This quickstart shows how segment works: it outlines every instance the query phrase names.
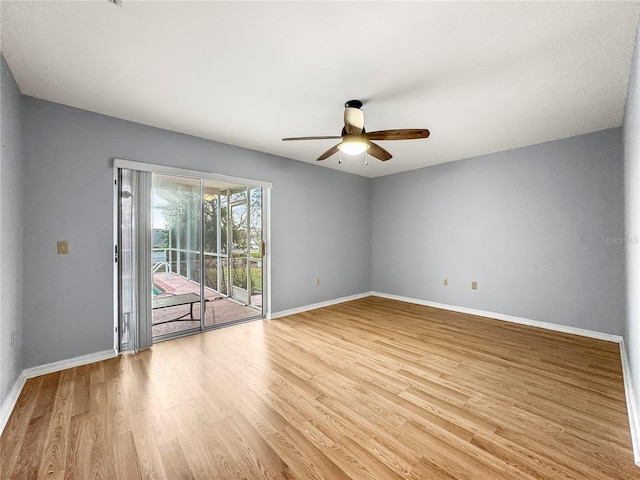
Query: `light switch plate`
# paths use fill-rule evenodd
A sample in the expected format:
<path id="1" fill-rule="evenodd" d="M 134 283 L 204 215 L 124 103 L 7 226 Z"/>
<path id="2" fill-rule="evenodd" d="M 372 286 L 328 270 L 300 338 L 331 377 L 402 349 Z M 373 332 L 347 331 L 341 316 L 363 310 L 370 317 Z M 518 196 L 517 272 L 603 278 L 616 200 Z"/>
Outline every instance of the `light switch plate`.
<path id="1" fill-rule="evenodd" d="M 57 244 L 57 253 L 60 254 L 67 254 L 69 253 L 68 248 L 68 241 L 58 241 Z"/>

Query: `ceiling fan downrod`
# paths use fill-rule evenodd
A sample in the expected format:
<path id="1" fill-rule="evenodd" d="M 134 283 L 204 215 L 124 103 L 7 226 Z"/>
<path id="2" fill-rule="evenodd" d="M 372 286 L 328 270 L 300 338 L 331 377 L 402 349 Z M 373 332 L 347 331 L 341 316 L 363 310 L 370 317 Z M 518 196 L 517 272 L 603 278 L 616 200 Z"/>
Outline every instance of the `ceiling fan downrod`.
<path id="1" fill-rule="evenodd" d="M 345 108 L 355 108 L 360 109 L 363 105 L 363 103 L 361 101 L 357 100 L 350 100 L 345 103 Z"/>

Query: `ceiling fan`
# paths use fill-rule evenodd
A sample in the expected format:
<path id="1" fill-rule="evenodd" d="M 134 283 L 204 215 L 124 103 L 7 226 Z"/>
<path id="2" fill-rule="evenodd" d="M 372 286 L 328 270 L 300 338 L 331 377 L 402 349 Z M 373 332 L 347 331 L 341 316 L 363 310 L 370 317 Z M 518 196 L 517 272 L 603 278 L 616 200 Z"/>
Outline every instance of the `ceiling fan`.
<path id="1" fill-rule="evenodd" d="M 428 129 L 406 129 L 384 130 L 367 133 L 364 128 L 364 113 L 361 109 L 363 103 L 358 100 L 350 100 L 345 103 L 344 126 L 340 136 L 325 136 L 291 137 L 281 139 L 285 141 L 335 139 L 342 139 L 342 141 L 328 150 L 318 157 L 317 161 L 324 160 L 339 151 L 348 155 L 355 155 L 365 152 L 382 161 L 390 160 L 392 156 L 389 152 L 371 140 L 402 140 L 426 138 L 431 134 Z"/>

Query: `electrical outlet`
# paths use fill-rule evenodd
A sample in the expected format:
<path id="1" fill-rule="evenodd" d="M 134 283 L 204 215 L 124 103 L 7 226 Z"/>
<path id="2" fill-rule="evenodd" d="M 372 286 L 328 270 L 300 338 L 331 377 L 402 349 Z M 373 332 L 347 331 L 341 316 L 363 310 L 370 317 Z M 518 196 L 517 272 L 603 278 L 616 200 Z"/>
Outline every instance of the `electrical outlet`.
<path id="1" fill-rule="evenodd" d="M 475 290 L 477 289 L 478 285 L 479 284 L 475 281 L 472 281 L 471 284 L 471 288 Z"/>
<path id="2" fill-rule="evenodd" d="M 446 277 L 443 282 L 443 286 L 448 286 L 449 282 L 448 284 L 448 280 Z"/>
<path id="3" fill-rule="evenodd" d="M 16 332 L 15 330 L 11 330 L 10 342 L 11 346 L 15 346 L 16 340 Z"/>

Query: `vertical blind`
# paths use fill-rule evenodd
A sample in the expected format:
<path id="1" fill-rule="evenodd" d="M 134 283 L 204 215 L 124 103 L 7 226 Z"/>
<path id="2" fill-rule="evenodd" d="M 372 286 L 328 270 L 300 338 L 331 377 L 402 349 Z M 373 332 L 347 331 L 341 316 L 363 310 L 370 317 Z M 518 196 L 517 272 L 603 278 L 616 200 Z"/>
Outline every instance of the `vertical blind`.
<path id="1" fill-rule="evenodd" d="M 121 352 L 135 353 L 139 350 L 150 347 L 152 343 L 151 319 L 152 305 L 151 293 L 152 289 L 151 220 L 151 197 L 152 173 L 121 168 L 119 176 L 119 202 L 120 246 L 118 270 L 119 274 L 120 305 L 119 332 L 119 348 Z"/>

